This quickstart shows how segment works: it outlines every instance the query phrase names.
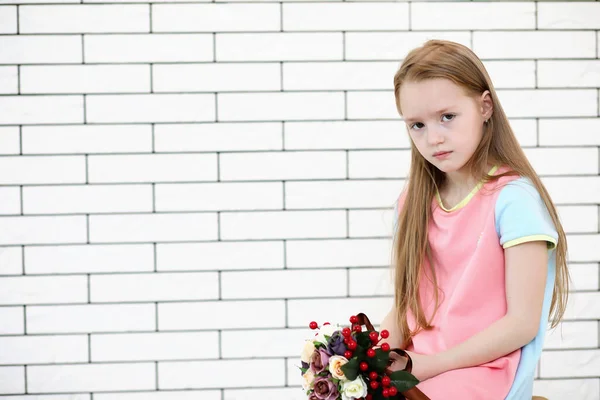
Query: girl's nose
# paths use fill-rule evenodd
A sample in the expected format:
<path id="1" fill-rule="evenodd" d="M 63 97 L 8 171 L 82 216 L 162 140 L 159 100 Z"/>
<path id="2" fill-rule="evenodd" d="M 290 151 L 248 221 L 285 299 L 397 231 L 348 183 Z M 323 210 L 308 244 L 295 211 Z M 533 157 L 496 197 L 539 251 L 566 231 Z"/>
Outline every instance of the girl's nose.
<path id="1" fill-rule="evenodd" d="M 430 145 L 434 146 L 444 142 L 444 138 L 443 134 L 439 132 L 440 131 L 434 128 L 428 130 L 428 141 Z"/>

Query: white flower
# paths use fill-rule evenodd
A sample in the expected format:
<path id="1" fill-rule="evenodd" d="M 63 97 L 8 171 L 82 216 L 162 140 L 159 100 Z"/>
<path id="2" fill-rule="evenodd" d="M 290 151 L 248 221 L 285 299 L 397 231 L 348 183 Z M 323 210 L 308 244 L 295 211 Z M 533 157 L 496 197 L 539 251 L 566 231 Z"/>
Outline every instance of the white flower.
<path id="1" fill-rule="evenodd" d="M 313 372 L 309 369 L 303 374 L 302 386 L 305 391 L 309 390 L 312 386 L 315 376 Z"/>
<path id="2" fill-rule="evenodd" d="M 315 347 L 312 340 L 306 340 L 305 343 L 304 347 L 301 354 L 301 361 L 305 362 L 306 363 L 310 363 L 311 356 L 315 350 Z"/>
<path id="3" fill-rule="evenodd" d="M 332 376 L 343 381 L 347 381 L 347 379 L 343 372 L 341 368 L 344 364 L 348 363 L 349 360 L 342 356 L 336 355 L 329 358 L 329 370 Z"/>
<path id="4" fill-rule="evenodd" d="M 330 325 L 324 325 L 319 328 L 319 331 L 316 336 L 314 340 L 322 343 L 326 345 L 327 345 L 327 340 L 324 335 L 326 335 L 330 337 L 335 331 L 343 329 L 343 327 L 336 325 L 328 324 Z"/>
<path id="5" fill-rule="evenodd" d="M 355 380 L 351 381 L 343 381 L 341 386 L 342 390 L 342 400 L 352 400 L 358 398 L 363 397 L 367 395 L 367 388 L 366 384 L 360 374 Z"/>

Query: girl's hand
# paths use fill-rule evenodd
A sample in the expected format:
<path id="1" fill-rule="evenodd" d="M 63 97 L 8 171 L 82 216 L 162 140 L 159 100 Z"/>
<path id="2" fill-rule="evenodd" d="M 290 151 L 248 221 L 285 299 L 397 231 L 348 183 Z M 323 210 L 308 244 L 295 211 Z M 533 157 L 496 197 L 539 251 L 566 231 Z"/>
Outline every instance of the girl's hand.
<path id="1" fill-rule="evenodd" d="M 431 378 L 441 373 L 436 367 L 435 356 L 420 354 L 405 350 L 412 360 L 412 373 L 420 382 Z M 390 353 L 390 358 L 395 360 L 390 367 L 391 371 L 401 370 L 405 368 L 407 361 L 407 359 L 395 353 Z"/>

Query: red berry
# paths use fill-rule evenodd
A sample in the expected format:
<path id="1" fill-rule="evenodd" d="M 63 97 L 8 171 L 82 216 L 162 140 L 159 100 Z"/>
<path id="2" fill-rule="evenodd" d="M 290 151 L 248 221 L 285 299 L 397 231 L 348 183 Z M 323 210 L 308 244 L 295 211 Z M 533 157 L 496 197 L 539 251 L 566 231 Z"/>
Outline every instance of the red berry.
<path id="1" fill-rule="evenodd" d="M 375 349 L 374 351 L 372 348 L 369 348 L 367 351 L 367 356 L 372 358 L 373 357 L 376 355 Z"/>
<path id="2" fill-rule="evenodd" d="M 352 352 L 348 350 L 344 352 L 344 356 L 347 360 L 348 359 L 352 358 L 353 352 Z"/>
<path id="3" fill-rule="evenodd" d="M 382 385 L 386 387 L 390 386 L 391 382 L 391 381 L 390 377 L 386 375 L 382 379 Z"/>
<path id="4" fill-rule="evenodd" d="M 386 352 L 390 350 L 390 345 L 388 343 L 384 343 L 381 345 L 381 349 Z"/>
<path id="5" fill-rule="evenodd" d="M 382 393 L 383 397 L 388 398 L 390 396 L 389 389 L 385 388 L 387 389 L 383 389 Z"/>
<path id="6" fill-rule="evenodd" d="M 318 325 L 316 321 L 311 321 L 309 325 L 310 329 L 312 329 L 313 330 L 318 328 Z"/>
<path id="7" fill-rule="evenodd" d="M 349 341 L 349 339 L 348 338 L 344 338 L 344 344 L 346 344 L 347 345 Z"/>
<path id="8" fill-rule="evenodd" d="M 362 329 L 360 325 L 355 325 L 353 328 L 354 331 L 357 332 L 357 333 L 362 331 Z"/>
<path id="9" fill-rule="evenodd" d="M 389 393 L 392 397 L 397 395 L 398 391 L 396 387 L 392 386 L 389 389 Z"/>
<path id="10" fill-rule="evenodd" d="M 361 371 L 366 371 L 368 368 L 368 364 L 364 361 L 360 363 L 359 367 Z"/>
<path id="11" fill-rule="evenodd" d="M 351 316 L 349 320 L 351 322 L 349 323 L 356 324 L 358 321 L 358 317 L 354 315 L 352 316 Z"/>
<path id="12" fill-rule="evenodd" d="M 375 390 L 379 387 L 379 382 L 374 380 L 370 382 L 370 387 Z"/>
<path id="13" fill-rule="evenodd" d="M 349 337 L 351 335 L 351 331 L 350 328 L 346 327 L 342 329 L 342 335 L 345 337 Z"/>
<path id="14" fill-rule="evenodd" d="M 330 322 L 324 322 L 323 325 L 330 325 Z"/>
<path id="15" fill-rule="evenodd" d="M 372 394 L 367 394 L 366 399 L 364 400 L 373 400 Z"/>
<path id="16" fill-rule="evenodd" d="M 371 373 L 370 371 L 369 378 L 373 381 L 375 381 L 378 377 L 378 376 L 377 372 L 373 371 Z"/>
<path id="17" fill-rule="evenodd" d="M 348 349 L 353 350 L 355 350 L 357 346 L 357 342 L 353 340 L 352 340 L 350 341 L 349 341 L 347 345 Z"/>
<path id="18" fill-rule="evenodd" d="M 377 342 L 379 337 L 377 332 L 376 331 L 372 331 L 369 333 L 369 337 L 371 341 L 376 342 Z"/>
<path id="19" fill-rule="evenodd" d="M 380 334 L 382 338 L 386 339 L 387 338 L 389 337 L 389 331 L 386 330 L 382 330 Z"/>

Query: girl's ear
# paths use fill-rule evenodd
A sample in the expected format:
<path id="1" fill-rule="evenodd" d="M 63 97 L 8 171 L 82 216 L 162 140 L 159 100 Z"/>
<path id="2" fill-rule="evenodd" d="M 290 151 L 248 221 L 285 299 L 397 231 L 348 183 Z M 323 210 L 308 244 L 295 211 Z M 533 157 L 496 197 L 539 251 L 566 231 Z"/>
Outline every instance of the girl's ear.
<path id="1" fill-rule="evenodd" d="M 482 93 L 480 100 L 482 116 L 484 120 L 488 120 L 491 116 L 493 113 L 493 103 L 492 98 L 490 92 L 487 90 Z"/>

